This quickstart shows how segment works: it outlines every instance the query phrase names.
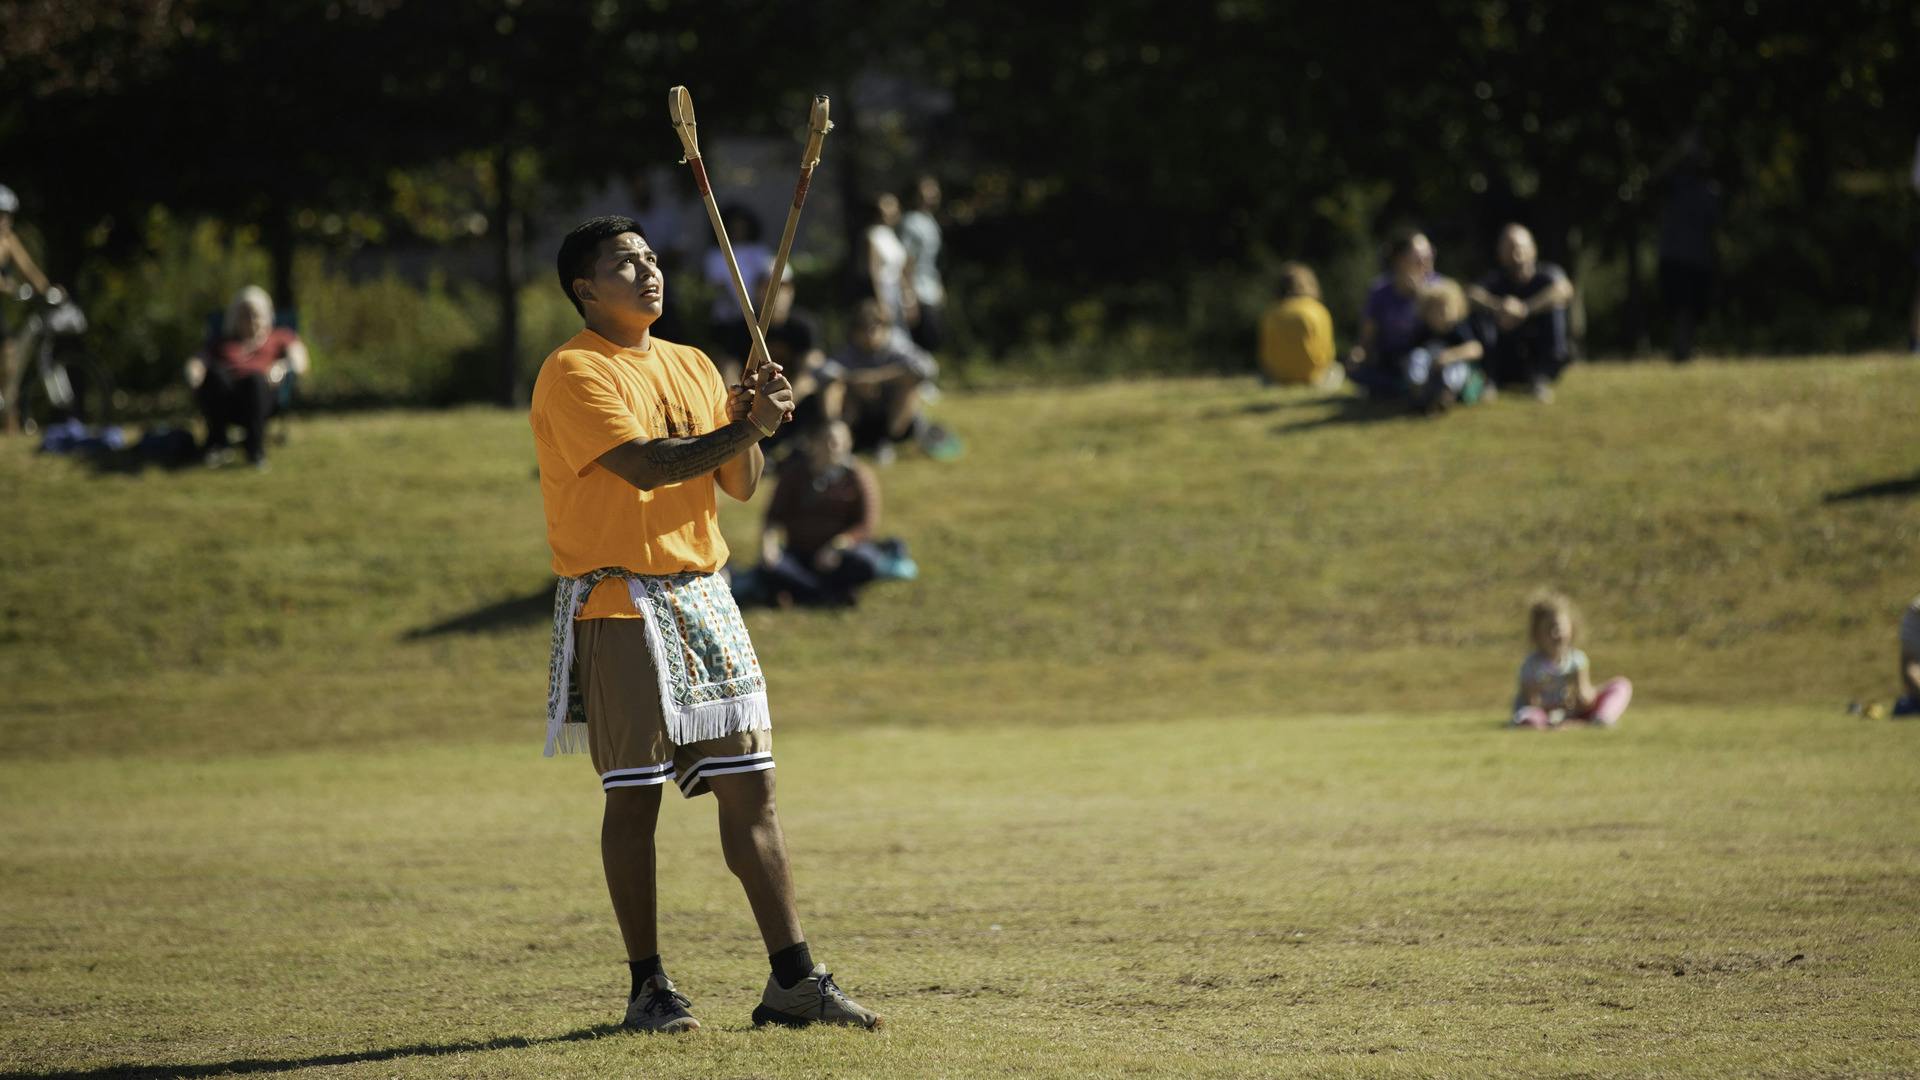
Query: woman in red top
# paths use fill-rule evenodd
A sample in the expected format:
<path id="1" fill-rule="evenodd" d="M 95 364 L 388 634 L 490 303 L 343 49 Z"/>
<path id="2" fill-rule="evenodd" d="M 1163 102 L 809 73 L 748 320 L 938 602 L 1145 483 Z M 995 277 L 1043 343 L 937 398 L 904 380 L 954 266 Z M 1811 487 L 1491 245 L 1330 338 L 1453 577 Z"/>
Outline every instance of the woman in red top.
<path id="1" fill-rule="evenodd" d="M 207 426 L 205 453 L 208 466 L 219 466 L 231 458 L 228 428 L 236 424 L 245 428 L 244 448 L 248 461 L 257 468 L 265 468 L 264 435 L 266 421 L 273 409 L 279 386 L 289 374 L 303 374 L 309 365 L 306 349 L 292 329 L 275 327 L 272 300 L 262 288 L 248 285 L 236 294 L 226 313 L 221 333 L 210 341 L 187 364 L 187 376 Z"/>

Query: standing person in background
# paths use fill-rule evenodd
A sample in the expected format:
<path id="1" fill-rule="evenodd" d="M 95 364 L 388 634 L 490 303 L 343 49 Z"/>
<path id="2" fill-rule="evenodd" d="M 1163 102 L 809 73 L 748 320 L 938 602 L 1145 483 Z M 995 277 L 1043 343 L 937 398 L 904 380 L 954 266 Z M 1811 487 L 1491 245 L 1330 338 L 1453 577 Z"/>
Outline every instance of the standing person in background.
<path id="1" fill-rule="evenodd" d="M 872 213 L 865 235 L 865 255 L 863 264 L 872 298 L 891 327 L 904 329 L 918 318 L 916 297 L 907 278 L 908 255 L 897 230 L 901 220 L 899 200 L 892 193 L 881 193 L 873 200 Z"/>
<path id="2" fill-rule="evenodd" d="M 1271 383 L 1330 387 L 1339 385 L 1342 375 L 1335 361 L 1335 346 L 1331 316 L 1323 301 L 1315 272 L 1301 262 L 1287 262 L 1280 267 L 1278 297 L 1261 318 L 1259 341 L 1259 363 L 1263 379 Z"/>
<path id="3" fill-rule="evenodd" d="M 1393 235 L 1385 249 L 1384 272 L 1369 287 L 1362 314 L 1359 339 L 1349 357 L 1346 374 L 1371 397 L 1392 398 L 1400 396 L 1405 390 L 1404 376 L 1394 361 L 1416 345 L 1425 332 L 1416 306 L 1421 292 L 1435 277 L 1435 254 L 1429 239 L 1419 230 L 1404 230 Z"/>
<path id="4" fill-rule="evenodd" d="M 0 284 L 10 299 L 17 284 L 16 275 L 36 292 L 57 303 L 63 296 L 62 291 L 53 286 L 28 253 L 14 229 L 14 220 L 19 208 L 18 198 L 10 188 L 0 184 Z M 14 390 L 23 358 L 16 356 L 8 337 L 8 321 L 0 310 L 0 393 L 6 393 L 3 424 L 6 434 L 18 434 L 21 420 Z"/>
<path id="5" fill-rule="evenodd" d="M 1659 276 L 1662 295 L 1670 320 L 1670 354 L 1675 363 L 1684 363 L 1692 358 L 1696 329 L 1710 311 L 1717 261 L 1715 234 L 1720 213 L 1720 191 L 1709 175 L 1707 154 L 1695 134 L 1688 134 L 1678 153 L 1678 160 L 1668 175 L 1659 231 Z"/>
<path id="6" fill-rule="evenodd" d="M 1497 268 L 1466 290 L 1467 297 L 1490 325 L 1492 344 L 1484 367 L 1496 385 L 1526 384 L 1536 401 L 1550 402 L 1553 396 L 1552 385 L 1571 359 L 1567 314 L 1574 295 L 1573 285 L 1560 266 L 1539 261 L 1533 236 L 1524 226 L 1514 223 L 1503 228 L 1496 249 Z"/>
<path id="7" fill-rule="evenodd" d="M 913 341 L 931 353 L 938 353 L 944 340 L 946 291 L 938 263 L 943 241 L 942 232 L 935 216 L 941 201 L 941 189 L 933 175 L 922 175 L 914 188 L 914 206 L 901 220 L 899 234 L 908 259 L 907 272 L 908 286 L 916 300 L 917 316 L 908 324 Z"/>

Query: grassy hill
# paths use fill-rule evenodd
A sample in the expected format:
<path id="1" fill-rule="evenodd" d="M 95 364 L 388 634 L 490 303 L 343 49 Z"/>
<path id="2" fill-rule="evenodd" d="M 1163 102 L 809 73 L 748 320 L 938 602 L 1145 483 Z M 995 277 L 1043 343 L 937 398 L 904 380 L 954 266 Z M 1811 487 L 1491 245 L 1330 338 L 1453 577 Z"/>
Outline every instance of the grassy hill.
<path id="1" fill-rule="evenodd" d="M 764 970 L 742 902 L 717 859 L 706 802 L 668 809 L 661 844 L 669 962 L 713 1030 L 671 1045 L 608 1034 L 624 976 L 594 854 L 597 794 L 583 762 L 538 760 L 550 582 L 524 415 L 484 411 L 306 417 L 269 472 L 107 471 L 0 443 L 0 965 L 0 1075 L 191 1077 L 327 1069 L 329 1075 L 1207 1075 L 1905 1075 L 1920 1071 L 1912 900 L 1920 886 L 1920 726 L 1846 718 L 1847 698 L 1891 696 L 1897 615 L 1919 586 L 1920 452 L 1907 435 L 1920 368 L 1893 358 L 1576 369 L 1551 408 L 1511 399 L 1435 421 L 1372 418 L 1340 397 L 1186 379 L 952 397 L 940 407 L 971 448 L 952 465 L 906 458 L 886 472 L 885 528 L 911 540 L 923 579 L 874 589 L 857 612 L 755 612 L 749 619 L 773 686 L 785 813 L 812 938 L 853 990 L 894 1018 L 893 1034 L 738 1033 Z M 1538 584 L 1568 589 L 1586 614 L 1596 674 L 1633 676 L 1637 700 L 1619 732 L 1526 736 L 1497 731 L 1524 646 L 1523 601 Z M 754 551 L 754 510 L 731 507 L 724 523 L 737 551 Z"/>
<path id="2" fill-rule="evenodd" d="M 1501 709 L 1524 644 L 1523 599 L 1538 584 L 1564 587 L 1584 609 L 1596 668 L 1634 676 L 1643 701 L 1707 705 L 1793 702 L 1825 708 L 1890 687 L 1896 614 L 1916 589 L 1920 453 L 1906 434 L 1920 371 L 1906 361 L 1822 361 L 1581 369 L 1552 408 L 1514 401 L 1436 421 L 1354 419 L 1342 400 L 1224 380 L 1149 382 L 959 398 L 942 409 L 972 448 L 959 464 L 906 461 L 886 474 L 885 528 L 908 537 L 926 573 L 914 586 L 877 588 L 857 614 L 759 613 L 751 618 L 785 724 L 1078 723 L 1198 714 Z M 392 740 L 524 736 L 538 728 L 550 583 L 526 420 L 515 412 L 465 411 L 307 419 L 265 477 L 243 472 L 104 474 L 0 444 L 0 505 L 9 524 L 0 549 L 0 678 L 9 689 L 0 753 L 13 756 L 352 745 Z M 736 550 L 754 551 L 755 510 L 731 505 L 725 521 Z"/>

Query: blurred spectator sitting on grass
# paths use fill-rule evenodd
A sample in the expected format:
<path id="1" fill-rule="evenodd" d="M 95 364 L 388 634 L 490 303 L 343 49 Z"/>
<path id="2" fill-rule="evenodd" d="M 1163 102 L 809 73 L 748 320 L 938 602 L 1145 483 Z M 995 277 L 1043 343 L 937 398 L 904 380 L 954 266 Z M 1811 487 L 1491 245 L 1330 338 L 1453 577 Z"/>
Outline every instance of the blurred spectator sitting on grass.
<path id="1" fill-rule="evenodd" d="M 1538 260 L 1534 237 L 1523 225 L 1509 224 L 1502 230 L 1496 250 L 1497 268 L 1467 290 L 1467 296 L 1484 318 L 1491 347 L 1484 367 L 1497 385 L 1527 384 L 1536 400 L 1551 401 L 1553 384 L 1569 361 L 1568 310 L 1574 295 L 1574 287 L 1560 266 Z"/>
<path id="2" fill-rule="evenodd" d="M 914 342 L 930 352 L 937 352 L 944 341 L 946 290 L 938 262 L 942 247 L 942 232 L 935 215 L 941 200 L 941 188 L 932 175 L 922 175 L 914 188 L 913 207 L 902 217 L 898 231 L 907 259 L 906 274 L 908 287 L 915 299 L 916 311 L 908 324 Z"/>
<path id="3" fill-rule="evenodd" d="M 730 386 L 740 382 L 748 352 L 737 344 L 748 341 L 744 320 L 734 288 L 732 274 L 723 251 L 717 245 L 706 250 L 702 264 L 702 278 L 713 294 L 709 309 L 709 341 L 714 346 L 710 356 L 726 384 Z M 722 217 L 741 277 L 757 310 L 762 294 L 755 290 L 754 282 L 764 282 L 771 273 L 775 252 L 764 242 L 760 219 L 750 210 L 740 205 L 730 205 L 722 209 Z"/>
<path id="4" fill-rule="evenodd" d="M 796 291 L 792 266 L 783 267 L 782 282 L 773 295 L 765 339 L 772 360 L 781 366 L 794 391 L 795 422 L 783 425 L 764 445 L 770 452 L 791 442 L 800 428 L 811 423 L 816 415 L 822 420 L 840 419 L 844 387 L 834 379 L 834 370 L 827 361 L 817 320 L 808 312 L 795 306 Z M 720 348 L 731 355 L 745 357 L 751 350 L 750 338 L 743 320 L 736 319 L 727 332 L 716 339 Z M 750 284 L 751 294 L 758 304 L 766 293 L 768 278 L 764 272 Z"/>
<path id="5" fill-rule="evenodd" d="M 1631 700 L 1632 685 L 1625 677 L 1615 677 L 1596 688 L 1592 685 L 1588 657 L 1575 645 L 1578 629 L 1574 610 L 1566 595 L 1544 590 L 1534 595 L 1529 606 L 1529 636 L 1534 648 L 1520 668 L 1511 727 L 1550 731 L 1568 723 L 1615 726 Z"/>
<path id="6" fill-rule="evenodd" d="M 1904 614 L 1899 627 L 1901 696 L 1893 705 L 1893 716 L 1920 716 L 1920 596 L 1916 596 Z"/>
<path id="7" fill-rule="evenodd" d="M 1342 375 L 1335 361 L 1335 346 L 1331 316 L 1322 299 L 1317 277 L 1310 268 L 1299 262 L 1287 262 L 1280 267 L 1279 298 L 1267 310 L 1260 321 L 1259 360 L 1263 380 L 1272 384 L 1329 387 L 1339 385 Z"/>
<path id="8" fill-rule="evenodd" d="M 1396 364 L 1425 334 L 1416 306 L 1420 292 L 1435 276 L 1433 247 L 1423 233 L 1410 230 L 1395 234 L 1385 250 L 1385 272 L 1370 285 L 1362 312 L 1359 339 L 1347 360 L 1346 375 L 1371 397 L 1389 399 L 1401 396 L 1405 391 L 1404 374 Z"/>
<path id="9" fill-rule="evenodd" d="M 241 289 L 228 307 L 219 330 L 186 365 L 186 377 L 208 428 L 204 449 L 207 465 L 217 467 L 232 459 L 228 427 L 237 425 L 244 429 L 244 448 L 247 460 L 257 468 L 265 468 L 265 427 L 275 409 L 280 388 L 288 379 L 304 376 L 309 366 L 308 351 L 292 329 L 275 326 L 272 300 L 262 288 L 250 285 Z"/>
<path id="10" fill-rule="evenodd" d="M 905 329 L 918 320 L 917 297 L 908 278 L 908 253 L 897 232 L 902 218 L 899 201 L 892 193 L 881 193 L 874 198 L 869 222 L 865 235 L 865 256 L 863 268 L 873 299 L 890 325 Z"/>
<path id="11" fill-rule="evenodd" d="M 1425 339 L 1407 352 L 1401 362 L 1411 402 L 1430 413 L 1441 412 L 1457 404 L 1474 404 L 1487 393 L 1487 379 L 1476 363 L 1486 355 L 1482 342 L 1475 335 L 1466 294 L 1456 281 L 1440 276 L 1423 288 L 1416 305 Z"/>
<path id="12" fill-rule="evenodd" d="M 856 450 L 871 450 L 882 465 L 893 461 L 896 443 L 912 441 L 937 460 L 950 460 L 963 450 L 958 439 L 923 415 L 923 402 L 939 369 L 935 360 L 888 320 L 877 301 L 862 301 L 855 310 L 848 345 L 832 361 L 827 372 L 845 384 L 842 413 L 851 430 Z"/>
<path id="13" fill-rule="evenodd" d="M 914 569 L 901 540 L 876 538 L 880 509 L 880 487 L 872 470 L 852 457 L 852 434 L 842 421 L 819 421 L 800 429 L 798 450 L 781 465 L 763 529 L 760 568 L 735 580 L 735 594 L 743 602 L 767 602 L 778 606 L 805 605 L 852 606 L 858 589 L 875 579 L 914 577 Z"/>

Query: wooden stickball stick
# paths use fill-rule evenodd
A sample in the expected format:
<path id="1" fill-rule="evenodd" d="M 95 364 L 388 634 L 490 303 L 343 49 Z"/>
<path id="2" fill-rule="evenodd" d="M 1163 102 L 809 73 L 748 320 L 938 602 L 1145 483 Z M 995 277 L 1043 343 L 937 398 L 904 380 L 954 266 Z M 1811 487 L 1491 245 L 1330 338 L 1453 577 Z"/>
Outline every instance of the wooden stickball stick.
<path id="1" fill-rule="evenodd" d="M 697 124 L 690 94 L 683 85 L 670 88 L 668 106 L 672 125 L 682 144 L 685 163 L 691 167 L 697 188 L 702 196 L 715 236 L 728 268 L 732 286 L 753 343 L 745 374 L 751 376 L 761 364 L 771 364 L 771 357 L 740 271 L 703 163 L 697 141 Z"/>
<path id="2" fill-rule="evenodd" d="M 829 116 L 830 103 L 826 94 L 815 96 L 809 119 L 809 137 L 803 154 L 792 202 L 759 311 L 759 325 L 763 335 L 770 326 L 773 300 L 785 270 L 813 173 L 820 161 L 825 136 L 834 128 Z"/>

